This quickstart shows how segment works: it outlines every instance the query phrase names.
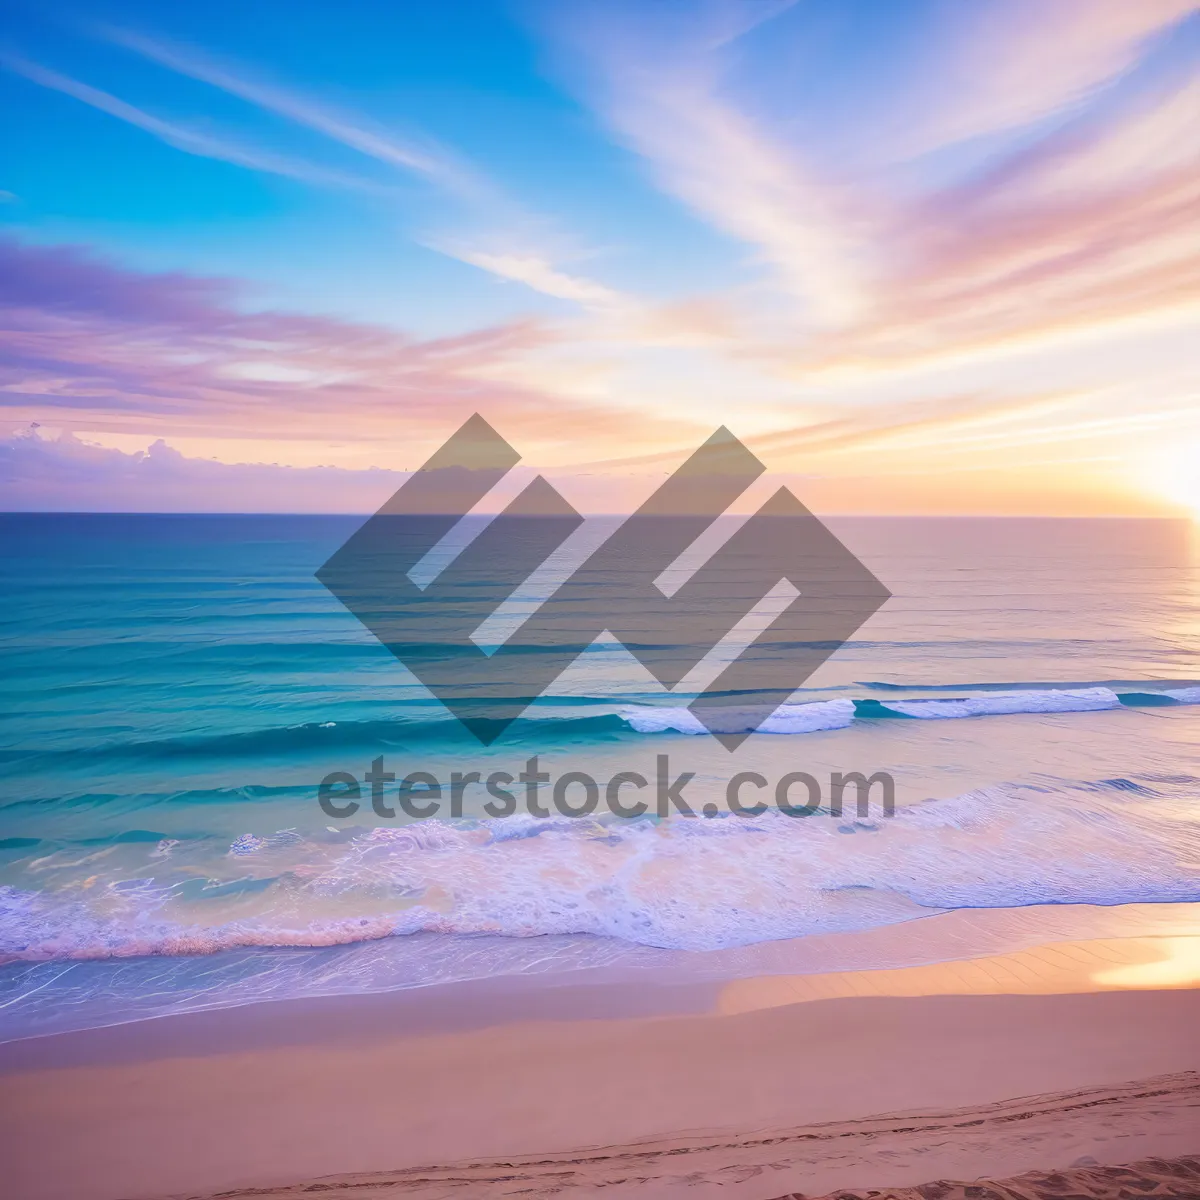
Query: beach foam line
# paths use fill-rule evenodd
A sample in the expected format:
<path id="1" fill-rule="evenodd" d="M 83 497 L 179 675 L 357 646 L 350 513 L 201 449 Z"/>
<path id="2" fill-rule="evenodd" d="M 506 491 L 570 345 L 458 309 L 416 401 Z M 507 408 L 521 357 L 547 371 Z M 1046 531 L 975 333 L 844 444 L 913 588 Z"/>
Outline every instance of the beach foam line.
<path id="1" fill-rule="evenodd" d="M 889 925 L 948 909 L 1018 907 L 1033 904 L 1114 904 L 1200 901 L 1200 832 L 1194 821 L 1195 786 L 1189 783 L 1147 785 L 1121 779 L 1048 788 L 1004 785 L 900 807 L 887 821 L 863 815 L 799 819 L 771 809 L 755 817 L 653 820 L 505 818 L 467 823 L 434 819 L 402 826 L 237 836 L 221 862 L 207 861 L 211 902 L 199 903 L 182 868 L 172 883 L 166 876 L 174 849 L 129 867 L 124 878 L 86 889 L 28 890 L 0 884 L 0 960 L 28 961 L 195 954 L 260 947 L 323 947 L 419 933 L 528 936 L 589 934 L 667 949 L 708 950 Z"/>
<path id="2" fill-rule="evenodd" d="M 803 734 L 844 728 L 857 719 L 905 718 L 939 720 L 1006 715 L 1032 715 L 1100 711 L 1119 708 L 1200 704 L 1200 687 L 1161 689 L 1147 685 L 1146 691 L 1118 692 L 1107 686 L 1098 685 L 1067 689 L 1039 688 L 1008 691 L 987 691 L 975 696 L 931 699 L 841 699 L 782 705 L 756 729 L 764 734 Z M 661 706 L 630 706 L 621 711 L 621 718 L 637 733 L 676 732 L 695 736 L 708 731 L 687 707 Z M 755 709 L 724 709 L 730 731 L 755 731 Z M 738 724 L 739 712 L 745 719 Z"/>

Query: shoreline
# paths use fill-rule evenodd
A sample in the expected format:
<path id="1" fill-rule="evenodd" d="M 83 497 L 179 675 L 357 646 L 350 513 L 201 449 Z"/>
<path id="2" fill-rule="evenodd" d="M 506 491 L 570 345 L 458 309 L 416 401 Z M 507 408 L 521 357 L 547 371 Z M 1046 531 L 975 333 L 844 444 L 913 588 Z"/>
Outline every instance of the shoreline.
<path id="1" fill-rule="evenodd" d="M 1176 950 L 1200 935 L 1200 902 L 1115 905 L 1057 905 L 945 911 L 871 928 L 706 951 L 677 951 L 584 936 L 519 938 L 426 934 L 389 937 L 332 947 L 222 951 L 209 955 L 137 957 L 0 964 L 0 1063 L 5 1046 L 15 1041 L 250 1008 L 286 1013 L 290 1004 L 322 1002 L 331 1005 L 358 998 L 370 1012 L 370 997 L 394 997 L 395 1006 L 427 1026 L 446 996 L 460 1016 L 467 1010 L 458 1000 L 482 989 L 504 1005 L 512 994 L 528 996 L 527 1004 L 553 1020 L 563 989 L 626 988 L 626 1000 L 613 991 L 614 1015 L 688 1010 L 729 984 L 742 994 L 800 999 L 826 995 L 878 993 L 867 981 L 887 980 L 897 994 L 913 994 L 913 985 L 947 991 L 930 977 L 955 979 L 955 965 L 1034 954 L 1033 961 L 1015 960 L 1004 970 L 1005 990 L 1096 988 L 1086 971 L 1040 963 L 1036 955 L 1049 944 L 1115 943 L 1093 963 L 1096 974 L 1107 967 L 1176 959 L 1166 976 L 1111 986 L 1200 986 L 1200 954 L 1181 958 Z M 751 984 L 751 979 L 809 979 L 802 986 Z M 976 967 L 967 991 L 976 991 L 987 982 Z M 923 971 L 901 985 L 897 970 Z M 478 1008 L 490 1020 L 488 1003 Z"/>
<path id="2" fill-rule="evenodd" d="M 634 972 L 600 968 L 546 975 L 513 975 L 370 993 L 277 999 L 172 1014 L 0 1041 L 0 1077 L 22 1070 L 85 1066 L 318 1044 L 330 1046 L 387 1038 L 459 1034 L 516 1024 L 732 1015 L 817 1001 L 866 997 L 895 998 L 964 995 L 1074 995 L 1099 992 L 1164 991 L 1200 988 L 1200 933 L 1092 939 L 1047 943 L 1016 951 L 893 968 L 676 980 L 663 971 Z"/>
<path id="3" fill-rule="evenodd" d="M 556 987 L 523 978 L 397 992 L 256 1004 L 0 1044 L 0 1090 L 6 1115 L 0 1138 L 14 1200 L 138 1200 L 244 1194 L 249 1187 L 288 1197 L 319 1179 L 322 1194 L 425 1197 L 578 1196 L 734 1196 L 752 1200 L 849 1188 L 914 1186 L 932 1179 L 1000 1178 L 1092 1158 L 1104 1165 L 1198 1153 L 1200 1143 L 1200 990 L 1189 980 L 1200 938 L 1097 939 L 925 967 L 678 984 L 610 980 Z M 1164 972 L 1179 967 L 1178 982 L 1164 987 Z"/>

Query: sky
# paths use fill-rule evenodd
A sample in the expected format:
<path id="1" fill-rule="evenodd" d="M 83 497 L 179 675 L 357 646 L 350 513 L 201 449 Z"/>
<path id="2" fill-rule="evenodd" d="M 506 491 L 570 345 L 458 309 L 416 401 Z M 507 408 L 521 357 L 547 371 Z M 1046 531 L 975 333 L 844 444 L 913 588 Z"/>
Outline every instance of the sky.
<path id="1" fill-rule="evenodd" d="M 0 0 L 0 105 L 9 115 L 0 136 L 0 509 L 370 512 L 474 411 L 481 414 L 582 511 L 627 511 L 721 424 L 743 439 L 767 465 L 771 490 L 783 479 L 818 513 L 1200 515 L 1200 15 L 1193 0 L 556 0 L 211 1 L 203 5 Z"/>

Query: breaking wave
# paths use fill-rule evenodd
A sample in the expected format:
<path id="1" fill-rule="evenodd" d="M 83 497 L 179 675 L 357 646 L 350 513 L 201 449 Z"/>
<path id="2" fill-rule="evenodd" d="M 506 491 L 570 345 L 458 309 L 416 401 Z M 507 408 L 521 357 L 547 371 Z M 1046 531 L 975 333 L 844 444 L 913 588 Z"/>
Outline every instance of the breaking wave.
<path id="1" fill-rule="evenodd" d="M 945 909 L 1067 904 L 1200 901 L 1200 827 L 1195 820 L 1196 780 L 1175 779 L 994 787 L 901 808 L 892 819 L 800 819 L 771 811 L 754 818 L 639 820 L 514 818 L 474 822 L 426 821 L 403 827 L 280 833 L 236 838 L 216 868 L 212 848 L 176 843 L 132 845 L 143 856 L 121 872 L 127 877 L 39 891 L 0 887 L 0 959 L 28 961 L 209 953 L 230 948 L 326 946 L 420 933 L 522 937 L 587 933 L 652 947 L 705 950 L 879 926 Z M 187 856 L 204 853 L 207 879 L 198 882 Z"/>
<path id="2" fill-rule="evenodd" d="M 319 721 L 191 736 L 138 740 L 122 739 L 39 752 L 0 750 L 0 765 L 29 768 L 41 765 L 61 766 L 65 755 L 86 755 L 90 767 L 199 763 L 224 763 L 300 754 L 318 754 L 362 747 L 428 746 L 469 737 L 445 710 L 427 703 L 389 718 L 360 721 Z M 946 685 L 905 688 L 877 683 L 863 684 L 864 688 L 917 692 L 917 698 L 842 697 L 781 705 L 758 729 L 759 733 L 785 735 L 837 730 L 864 719 L 897 718 L 942 719 L 996 715 L 1072 713 L 1118 708 L 1200 704 L 1200 685 L 1164 687 L 1160 681 L 1125 685 L 1119 690 L 1101 683 L 1069 688 L 989 685 L 961 689 L 970 695 L 924 698 L 920 692 L 956 690 Z M 556 744 L 596 744 L 636 734 L 701 734 L 707 732 L 686 706 L 645 702 L 617 705 L 606 699 L 587 696 L 541 702 L 504 735 L 513 744 L 553 738 Z M 722 725 L 737 733 L 739 712 L 745 716 L 743 730 L 752 731 L 757 713 L 749 704 L 743 709 L 733 706 L 722 710 Z"/>
<path id="3" fill-rule="evenodd" d="M 1200 703 L 1200 687 L 1164 688 L 1146 685 L 1147 691 L 1118 692 L 1107 686 L 1094 685 L 1069 689 L 1037 688 L 1008 691 L 988 691 L 968 697 L 906 700 L 842 699 L 782 705 L 756 729 L 765 734 L 798 734 L 845 728 L 857 718 L 910 718 L 934 720 L 1003 715 L 1069 713 L 1131 707 Z M 705 726 L 685 707 L 638 706 L 626 708 L 621 715 L 632 729 L 642 733 L 677 732 L 687 734 L 705 734 Z M 754 730 L 756 713 L 751 709 L 744 710 L 745 722 L 739 728 L 736 707 L 722 710 L 722 723 L 734 732 Z"/>

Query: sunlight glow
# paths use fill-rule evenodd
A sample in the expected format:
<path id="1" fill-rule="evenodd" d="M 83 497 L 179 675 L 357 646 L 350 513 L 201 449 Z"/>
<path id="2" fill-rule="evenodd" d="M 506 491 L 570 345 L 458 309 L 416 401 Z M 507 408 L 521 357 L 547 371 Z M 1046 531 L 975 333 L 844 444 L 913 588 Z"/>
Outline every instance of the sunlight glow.
<path id="1" fill-rule="evenodd" d="M 1200 442 L 1189 442 L 1166 449 L 1156 454 L 1150 465 L 1147 481 L 1148 487 L 1164 498 L 1189 510 L 1193 516 L 1200 518 Z"/>
<path id="2" fill-rule="evenodd" d="M 1192 937 L 1162 938 L 1165 957 L 1158 961 L 1117 967 L 1093 974 L 1092 982 L 1106 987 L 1139 988 L 1194 987 L 1200 982 L 1200 938 Z"/>

